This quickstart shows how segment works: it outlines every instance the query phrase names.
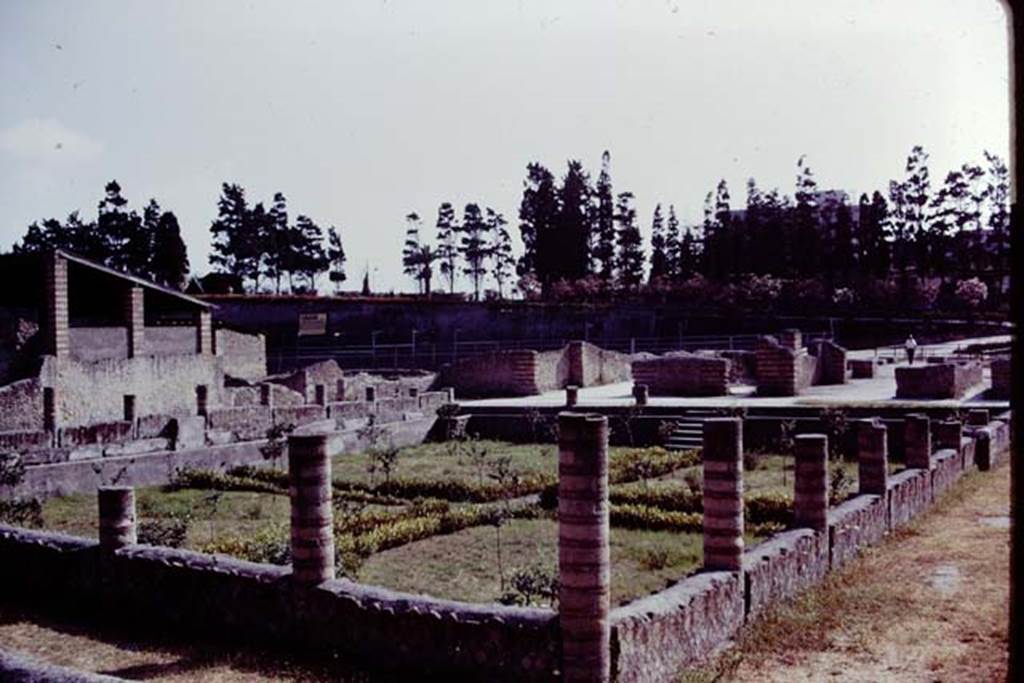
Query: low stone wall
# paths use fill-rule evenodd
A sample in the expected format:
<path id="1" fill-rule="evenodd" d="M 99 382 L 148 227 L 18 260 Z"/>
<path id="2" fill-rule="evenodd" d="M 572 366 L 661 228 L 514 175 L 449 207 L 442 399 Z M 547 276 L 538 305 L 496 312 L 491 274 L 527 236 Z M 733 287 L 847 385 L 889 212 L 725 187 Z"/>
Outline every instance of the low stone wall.
<path id="1" fill-rule="evenodd" d="M 679 352 L 649 359 L 641 359 L 632 361 L 632 375 L 635 383 L 647 385 L 651 395 L 660 396 L 718 396 L 727 394 L 730 374 L 730 360 Z"/>
<path id="2" fill-rule="evenodd" d="M 572 342 L 565 349 L 569 364 L 566 384 L 584 387 L 622 382 L 631 379 L 631 355 L 603 349 L 593 344 L 578 341 Z"/>
<path id="3" fill-rule="evenodd" d="M 993 398 L 1000 399 L 1009 399 L 1011 391 L 1011 359 L 1007 357 L 995 358 L 991 361 L 991 379 L 992 383 L 991 392 Z"/>
<path id="4" fill-rule="evenodd" d="M 744 571 L 746 598 L 746 612 L 749 618 L 756 615 L 776 602 L 791 598 L 806 588 L 822 580 L 830 569 L 829 534 L 808 529 L 796 529 L 778 534 L 747 551 L 744 556 Z"/>
<path id="5" fill-rule="evenodd" d="M 933 496 L 937 498 L 951 488 L 959 478 L 961 473 L 962 457 L 956 450 L 946 449 L 933 453 L 933 466 L 931 473 Z"/>
<path id="6" fill-rule="evenodd" d="M 246 334 L 227 329 L 216 329 L 215 333 L 215 349 L 224 373 L 232 377 L 250 380 L 262 378 L 267 375 L 266 342 L 263 334 Z M 193 351 L 195 346 L 195 329 L 189 328 L 193 338 Z"/>
<path id="7" fill-rule="evenodd" d="M 14 382 L 0 387 L 0 430 L 7 431 L 23 431 L 42 430 L 44 426 L 43 413 L 44 415 L 42 383 L 39 378 L 33 377 Z"/>
<path id="8" fill-rule="evenodd" d="M 296 596 L 301 589 L 290 580 L 290 569 L 180 550 L 131 544 L 104 556 L 94 541 L 0 526 L 0 592 L 7 601 L 36 601 L 51 604 L 72 600 L 81 609 L 116 610 L 121 621 L 153 625 L 153 615 L 159 615 L 161 629 L 174 628 L 192 634 L 266 645 L 336 652 L 400 671 L 426 675 L 471 673 L 501 680 L 550 680 L 559 660 L 557 617 L 551 610 L 458 603 L 360 585 L 344 580 L 329 580 Z"/>
<path id="9" fill-rule="evenodd" d="M 897 386 L 896 398 L 905 399 L 960 399 L 979 389 L 983 381 L 982 368 L 981 363 L 972 362 L 963 364 L 944 363 L 915 366 L 903 366 L 895 368 L 895 375 Z"/>
<path id="10" fill-rule="evenodd" d="M 744 623 L 744 586 L 741 574 L 732 572 L 707 572 L 688 577 L 665 590 L 611 611 L 612 641 L 614 680 L 622 682 L 675 681 L 681 668 L 702 661 L 711 652 L 729 640 Z"/>
<path id="11" fill-rule="evenodd" d="M 833 571 L 857 557 L 861 548 L 878 543 L 884 536 L 887 530 L 887 504 L 884 497 L 873 495 L 860 495 L 829 510 L 830 566 Z"/>
<path id="12" fill-rule="evenodd" d="M 207 414 L 207 424 L 210 429 L 227 431 L 232 433 L 234 440 L 245 441 L 263 439 L 273 424 L 273 411 L 269 406 L 256 405 L 209 410 Z M 280 410 L 290 410 L 286 408 Z"/>
<path id="13" fill-rule="evenodd" d="M 932 503 L 933 498 L 930 472 L 920 469 L 909 469 L 891 476 L 888 480 L 889 515 L 889 526 L 894 529 L 909 523 Z"/>
<path id="14" fill-rule="evenodd" d="M 490 352 L 466 358 L 444 367 L 441 372 L 441 384 L 453 387 L 459 396 L 477 397 L 498 396 L 526 396 L 541 393 L 542 387 L 538 385 L 538 352 L 527 350 Z"/>
<path id="15" fill-rule="evenodd" d="M 53 446 L 51 433 L 40 430 L 26 430 L 24 431 L 6 431 L 0 432 L 0 452 L 20 452 L 34 450 L 42 448 L 47 448 Z"/>

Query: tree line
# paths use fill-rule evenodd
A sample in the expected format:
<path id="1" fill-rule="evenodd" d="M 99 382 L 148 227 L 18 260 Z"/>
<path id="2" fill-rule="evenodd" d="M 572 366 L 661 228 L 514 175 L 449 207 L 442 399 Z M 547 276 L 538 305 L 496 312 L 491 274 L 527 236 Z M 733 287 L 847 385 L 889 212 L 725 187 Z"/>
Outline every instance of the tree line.
<path id="1" fill-rule="evenodd" d="M 13 247 L 14 253 L 27 253 L 61 249 L 73 252 L 109 267 L 127 271 L 166 286 L 179 289 L 184 287 L 189 270 L 187 250 L 174 212 L 163 210 L 155 199 L 150 199 L 141 213 L 130 209 L 117 180 L 112 180 L 104 187 L 104 197 L 98 202 L 96 220 L 84 219 L 77 210 L 73 212 L 62 222 L 54 217 L 30 224 L 22 240 Z"/>

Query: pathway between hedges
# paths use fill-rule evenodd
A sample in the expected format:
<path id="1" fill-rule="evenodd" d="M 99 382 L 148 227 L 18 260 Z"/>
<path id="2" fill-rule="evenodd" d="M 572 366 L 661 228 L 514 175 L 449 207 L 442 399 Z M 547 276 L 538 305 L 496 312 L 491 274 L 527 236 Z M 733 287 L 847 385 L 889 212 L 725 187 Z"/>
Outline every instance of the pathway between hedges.
<path id="1" fill-rule="evenodd" d="M 710 672 L 684 676 L 683 681 L 714 679 L 746 682 L 849 681 L 951 682 L 956 681 L 1003 681 L 1006 675 L 1009 584 L 1009 467 L 1005 464 L 993 473 L 976 473 L 962 480 L 932 511 L 908 529 L 900 531 L 788 607 L 781 608 L 747 629 L 734 649 L 723 654 Z"/>

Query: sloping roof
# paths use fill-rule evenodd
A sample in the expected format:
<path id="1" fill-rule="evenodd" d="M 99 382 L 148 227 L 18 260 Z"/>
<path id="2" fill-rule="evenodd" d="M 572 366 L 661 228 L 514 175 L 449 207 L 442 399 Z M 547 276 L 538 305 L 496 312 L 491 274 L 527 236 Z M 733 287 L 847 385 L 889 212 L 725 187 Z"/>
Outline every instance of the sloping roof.
<path id="1" fill-rule="evenodd" d="M 192 305 L 206 309 L 215 307 L 214 305 L 171 288 L 163 286 L 137 276 L 114 269 L 69 252 L 62 250 L 55 250 L 54 254 L 64 258 L 69 261 L 104 273 L 112 276 L 130 281 L 139 286 L 179 299 Z"/>

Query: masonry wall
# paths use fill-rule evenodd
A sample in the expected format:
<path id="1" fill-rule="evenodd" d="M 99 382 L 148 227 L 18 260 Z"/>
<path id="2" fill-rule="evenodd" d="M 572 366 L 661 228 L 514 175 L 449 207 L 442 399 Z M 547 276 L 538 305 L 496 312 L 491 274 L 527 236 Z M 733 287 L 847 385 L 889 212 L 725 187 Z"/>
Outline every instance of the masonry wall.
<path id="1" fill-rule="evenodd" d="M 267 375 L 266 343 L 263 334 L 246 334 L 226 329 L 217 329 L 215 333 L 215 348 L 223 372 L 232 377 L 250 380 L 260 379 Z M 196 346 L 196 332 L 194 328 L 188 327 L 191 348 L 194 353 Z"/>
<path id="2" fill-rule="evenodd" d="M 818 359 L 808 354 L 805 349 L 795 350 L 782 345 L 772 337 L 762 337 L 758 342 L 756 350 L 757 366 L 757 389 L 759 394 L 769 396 L 793 396 L 799 394 L 812 384 Z"/>
<path id="3" fill-rule="evenodd" d="M 652 396 L 718 396 L 727 394 L 730 374 L 730 360 L 683 353 L 672 353 L 659 357 L 632 361 L 632 374 L 635 383 L 647 385 Z"/>
<path id="4" fill-rule="evenodd" d="M 43 430 L 43 399 L 42 384 L 39 378 L 27 378 L 0 387 L 0 431 Z"/>
<path id="5" fill-rule="evenodd" d="M 980 390 L 983 381 L 982 366 L 978 363 L 972 362 L 964 364 L 929 364 L 917 366 L 902 366 L 895 369 L 897 388 L 896 397 L 908 399 L 956 399 L 963 398 L 973 391 Z"/>
<path id="6" fill-rule="evenodd" d="M 1010 382 L 1011 378 L 1011 362 L 1010 358 L 996 358 L 991 361 L 991 374 L 992 386 L 991 391 L 993 398 L 1004 399 L 1009 399 L 1011 390 Z"/>
<path id="7" fill-rule="evenodd" d="M 72 601 L 81 609 L 116 611 L 121 622 L 153 626 L 153 615 L 160 615 L 160 629 L 179 629 L 188 634 L 278 647 L 332 651 L 421 676 L 442 674 L 457 675 L 471 672 L 495 680 L 549 680 L 559 661 L 557 617 L 551 610 L 459 603 L 364 586 L 341 579 L 329 580 L 310 590 L 302 601 L 294 599 L 289 567 L 276 567 L 180 550 L 133 545 L 102 557 L 95 542 L 59 535 L 0 526 L 0 592 L 7 601 L 22 600 L 51 604 Z"/>

